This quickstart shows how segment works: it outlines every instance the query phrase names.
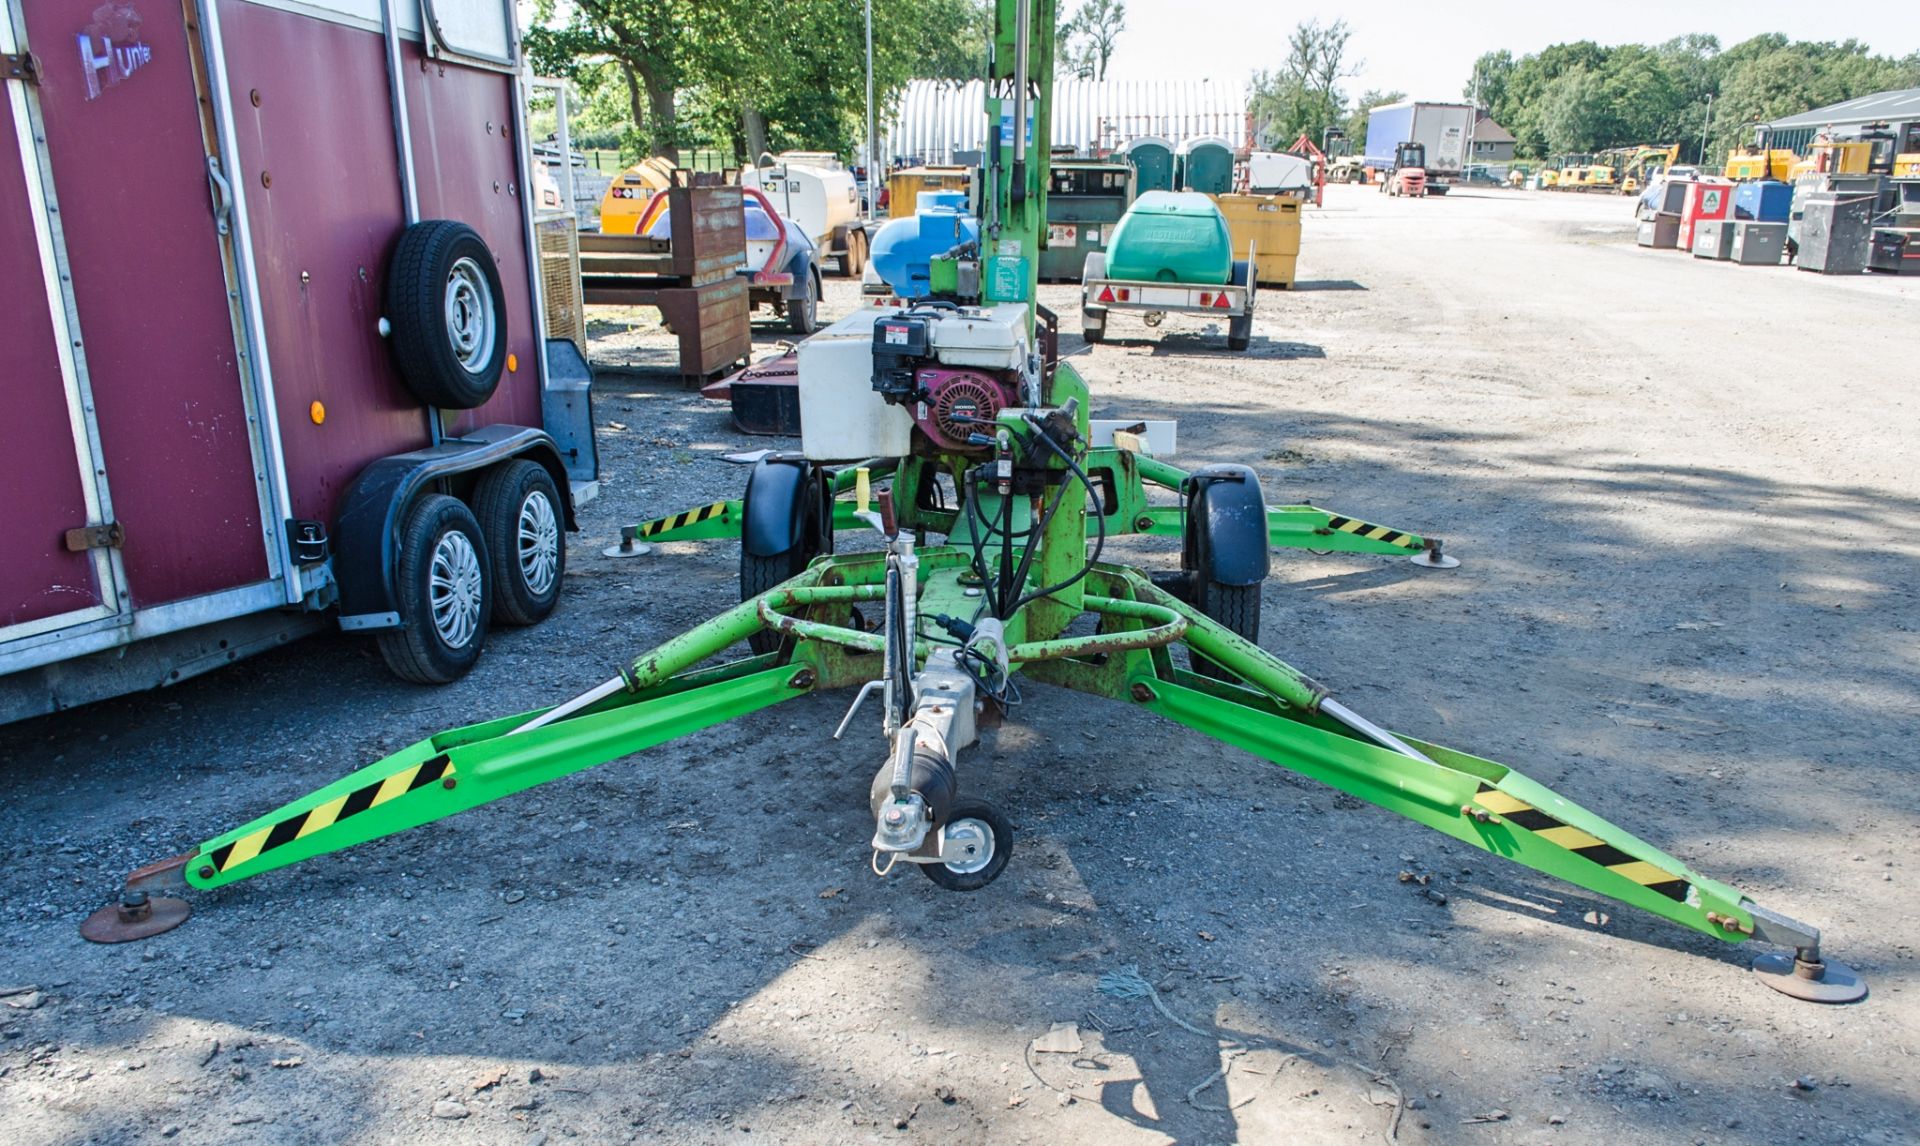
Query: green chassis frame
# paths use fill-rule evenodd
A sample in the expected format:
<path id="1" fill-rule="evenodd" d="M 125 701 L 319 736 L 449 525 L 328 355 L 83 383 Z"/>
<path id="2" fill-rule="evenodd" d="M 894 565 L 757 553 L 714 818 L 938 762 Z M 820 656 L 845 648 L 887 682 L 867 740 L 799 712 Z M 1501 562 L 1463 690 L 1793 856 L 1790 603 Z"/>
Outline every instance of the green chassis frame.
<path id="1" fill-rule="evenodd" d="M 1818 978 L 1818 931 L 1779 916 L 1505 765 L 1416 739 L 1370 735 L 1314 681 L 1158 587 L 1138 569 L 1099 563 L 1082 582 L 1021 609 L 1005 623 L 1010 662 L 1028 678 L 1146 709 L 1489 852 L 1731 943 L 1757 935 L 1798 948 L 1802 978 Z M 883 636 L 837 623 L 857 603 L 883 599 L 886 554 L 823 555 L 796 577 L 643 654 L 602 687 L 562 706 L 509 716 L 433 735 L 152 869 L 207 890 L 430 822 L 809 693 L 861 685 L 881 675 Z M 918 615 L 977 612 L 964 514 L 918 508 L 917 485 L 961 465 L 956 457 L 914 458 L 896 464 L 892 493 L 901 528 L 948 534 L 948 544 L 919 549 Z M 1184 510 L 1148 503 L 1147 484 L 1178 490 L 1184 471 L 1123 449 L 1093 449 L 1082 467 L 1101 487 L 1107 532 L 1179 535 Z M 1438 553 L 1439 542 L 1303 505 L 1269 509 L 1269 537 L 1274 546 L 1387 554 Z M 1067 498 L 1040 539 L 1033 584 L 1055 584 L 1086 562 L 1090 519 L 1083 498 Z M 628 528 L 628 536 L 660 541 L 738 536 L 741 503 L 725 501 Z M 763 629 L 794 638 L 783 652 L 700 666 Z M 1170 650 L 1181 643 L 1236 675 L 1234 684 L 1179 668 Z M 1063 363 L 1050 386 L 1056 405 L 1075 395 L 1086 410 L 1086 385 Z M 847 500 L 835 500 L 836 523 L 851 526 L 873 520 Z M 1063 635 L 1085 613 L 1099 620 L 1091 635 Z M 1011 413 L 1000 420 L 1004 434 L 1028 429 Z M 835 474 L 836 490 L 855 485 L 856 471 Z M 932 646 L 917 638 L 916 661 Z"/>

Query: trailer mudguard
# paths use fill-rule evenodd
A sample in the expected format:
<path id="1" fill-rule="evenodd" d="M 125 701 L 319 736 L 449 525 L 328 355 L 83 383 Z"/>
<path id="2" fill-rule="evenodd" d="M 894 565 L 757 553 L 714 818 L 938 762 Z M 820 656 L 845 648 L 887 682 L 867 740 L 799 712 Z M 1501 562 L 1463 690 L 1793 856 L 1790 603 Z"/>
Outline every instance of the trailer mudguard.
<path id="1" fill-rule="evenodd" d="M 1250 467 L 1237 464 L 1214 464 L 1197 469 L 1187 480 L 1187 510 L 1184 534 L 1185 558 L 1182 567 L 1199 572 L 1203 578 L 1226 586 L 1256 585 L 1267 577 L 1270 567 L 1266 508 L 1257 475 Z"/>
<path id="2" fill-rule="evenodd" d="M 568 530 L 578 529 L 563 457 L 552 437 L 542 430 L 503 423 L 474 429 L 458 439 L 447 438 L 436 446 L 377 459 L 362 470 L 341 499 L 333 537 L 333 572 L 339 590 L 340 628 L 353 632 L 400 629 L 396 578 L 401 529 L 408 509 L 420 494 L 438 483 L 522 455 L 548 469 L 563 500 L 564 524 Z"/>
<path id="3" fill-rule="evenodd" d="M 749 478 L 742 504 L 742 544 L 748 553 L 765 558 L 788 552 L 800 544 L 811 519 L 816 529 L 824 529 L 817 515 L 808 514 L 808 498 L 825 499 L 821 471 L 803 458 L 792 454 L 772 454 L 756 462 Z M 821 545 L 819 552 L 830 551 L 830 545 Z"/>

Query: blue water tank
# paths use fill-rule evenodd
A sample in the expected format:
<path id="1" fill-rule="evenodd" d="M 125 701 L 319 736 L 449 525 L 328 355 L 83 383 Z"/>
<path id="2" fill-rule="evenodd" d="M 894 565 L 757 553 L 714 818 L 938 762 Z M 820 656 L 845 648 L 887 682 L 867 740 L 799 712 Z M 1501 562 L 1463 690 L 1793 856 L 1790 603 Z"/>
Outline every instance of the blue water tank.
<path id="1" fill-rule="evenodd" d="M 876 272 L 900 299 L 925 298 L 929 293 L 929 262 L 963 244 L 979 242 L 979 222 L 968 211 L 967 193 L 958 191 L 921 192 L 913 215 L 890 220 L 871 239 L 871 262 Z"/>
<path id="2" fill-rule="evenodd" d="M 1793 194 L 1793 186 L 1776 180 L 1754 180 L 1739 183 L 1735 189 L 1733 209 L 1735 219 L 1768 222 L 1788 222 Z"/>

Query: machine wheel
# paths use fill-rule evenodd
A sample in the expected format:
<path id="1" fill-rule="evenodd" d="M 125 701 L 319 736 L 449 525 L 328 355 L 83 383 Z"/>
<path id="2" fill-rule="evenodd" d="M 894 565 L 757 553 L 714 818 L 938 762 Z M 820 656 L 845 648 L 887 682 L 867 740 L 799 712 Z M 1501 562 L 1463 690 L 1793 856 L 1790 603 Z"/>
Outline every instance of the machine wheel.
<path id="1" fill-rule="evenodd" d="M 405 230 L 393 257 L 386 286 L 386 308 L 394 354 L 402 377 L 418 399 L 429 406 L 471 410 L 485 403 L 497 388 L 507 357 L 506 315 L 501 281 L 493 255 L 479 235 L 468 225 L 447 219 L 418 222 Z"/>
<path id="2" fill-rule="evenodd" d="M 421 498 L 409 513 L 401 534 L 398 565 L 398 605 L 404 628 L 380 634 L 377 645 L 386 664 L 399 678 L 421 684 L 444 684 L 463 677 L 477 661 L 486 637 L 493 588 L 488 573 L 488 552 L 481 527 L 467 506 L 452 496 L 431 493 Z"/>
<path id="3" fill-rule="evenodd" d="M 1249 350 L 1251 331 L 1252 317 L 1251 314 L 1230 319 L 1227 338 L 1228 350 L 1236 352 L 1243 352 Z"/>
<path id="4" fill-rule="evenodd" d="M 792 333 L 803 336 L 811 335 L 818 328 L 817 311 L 821 293 L 821 285 L 815 273 L 809 270 L 799 296 L 786 300 L 786 310 L 789 329 Z"/>
<path id="5" fill-rule="evenodd" d="M 481 477 L 472 504 L 487 541 L 493 586 L 492 619 L 498 623 L 523 626 L 538 623 L 552 612 L 558 601 L 565 570 L 566 549 L 563 526 L 563 503 L 554 480 L 543 465 L 521 458 L 495 467 Z"/>
<path id="6" fill-rule="evenodd" d="M 846 268 L 846 277 L 858 278 L 863 274 L 868 257 L 868 236 L 863 229 L 850 232 L 847 237 L 846 250 L 842 265 Z"/>
<path id="7" fill-rule="evenodd" d="M 1260 637 L 1262 581 L 1230 585 L 1217 579 L 1217 562 L 1228 560 L 1231 550 L 1243 551 L 1241 555 L 1264 554 L 1267 542 L 1263 520 L 1252 520 L 1236 512 L 1219 519 L 1221 525 L 1232 524 L 1228 532 L 1220 536 L 1214 528 L 1214 502 L 1190 500 L 1181 564 L 1189 601 L 1205 615 L 1244 639 L 1258 645 Z M 1216 679 L 1231 680 L 1239 679 L 1217 663 L 1189 649 L 1193 672 Z M 1228 562 L 1238 567 L 1238 575 L 1228 573 L 1236 581 L 1248 580 L 1252 571 L 1244 568 L 1245 562 Z M 1227 544 L 1228 550 L 1214 553 L 1206 539 L 1213 536 L 1212 546 Z"/>
<path id="8" fill-rule="evenodd" d="M 979 890 L 994 881 L 1004 870 L 1012 854 L 1014 838 L 1012 825 L 994 805 L 980 799 L 963 797 L 953 801 L 948 811 L 944 827 L 956 835 L 964 833 L 973 841 L 970 845 L 975 849 L 971 859 L 957 866 L 944 863 L 916 864 L 922 873 L 944 890 L 965 892 Z"/>
<path id="9" fill-rule="evenodd" d="M 1083 338 L 1088 344 L 1095 344 L 1104 342 L 1105 338 L 1106 314 L 1102 313 L 1097 315 L 1090 311 L 1083 310 Z"/>
<path id="10" fill-rule="evenodd" d="M 773 588 L 803 571 L 814 558 L 824 551 L 831 551 L 831 509 L 817 497 L 807 496 L 797 534 L 798 540 L 791 548 L 771 555 L 759 555 L 752 552 L 743 534 L 739 564 L 740 600 L 746 601 Z M 761 631 L 749 637 L 749 646 L 756 655 L 782 651 L 791 647 L 792 641 L 773 632 Z M 750 477 L 747 497 L 752 498 L 752 481 Z"/>

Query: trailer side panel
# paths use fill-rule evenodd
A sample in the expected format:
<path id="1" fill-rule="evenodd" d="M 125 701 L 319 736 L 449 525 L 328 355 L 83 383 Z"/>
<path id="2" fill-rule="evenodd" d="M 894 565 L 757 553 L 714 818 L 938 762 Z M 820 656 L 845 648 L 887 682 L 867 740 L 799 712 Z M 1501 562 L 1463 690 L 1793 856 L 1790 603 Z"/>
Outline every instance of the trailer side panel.
<path id="1" fill-rule="evenodd" d="M 424 54 L 419 43 L 408 42 L 404 47 L 419 206 L 423 218 L 455 219 L 475 228 L 494 253 L 502 282 L 505 325 L 516 369 L 505 375 L 493 398 L 475 410 L 458 412 L 452 424 L 456 434 L 491 423 L 541 426 L 535 323 L 526 253 L 517 161 L 518 136 L 512 80 L 501 73 L 436 61 L 421 69 Z"/>
<path id="2" fill-rule="evenodd" d="M 91 0 L 36 0 L 27 13 L 29 39 L 46 64 L 39 88 L 83 347 L 116 520 L 126 529 L 122 553 L 134 605 L 158 604 L 248 584 L 269 577 L 249 421 L 205 159 L 205 142 L 184 16 L 180 4 L 142 4 L 137 17 Z M 91 43 L 91 58 L 75 49 Z"/>
<path id="3" fill-rule="evenodd" d="M 364 466 L 380 457 L 417 448 L 427 442 L 426 412 L 401 380 L 378 330 L 388 264 L 404 223 L 383 42 L 380 34 L 239 0 L 220 0 L 235 127 L 247 200 L 293 511 L 299 517 L 331 522 L 337 500 Z M 314 402 L 321 402 L 325 420 L 316 422 Z"/>
<path id="4" fill-rule="evenodd" d="M 0 461 L 0 553 L 0 630 L 100 605 L 101 588 L 87 554 L 68 551 L 63 542 L 64 530 L 88 524 L 88 506 L 65 380 L 35 218 L 37 211 L 20 150 L 24 133 L 15 129 L 15 109 L 25 110 L 25 99 L 0 87 L 0 312 L 7 324 L 7 382 L 0 385 L 0 433 L 5 433 Z"/>

